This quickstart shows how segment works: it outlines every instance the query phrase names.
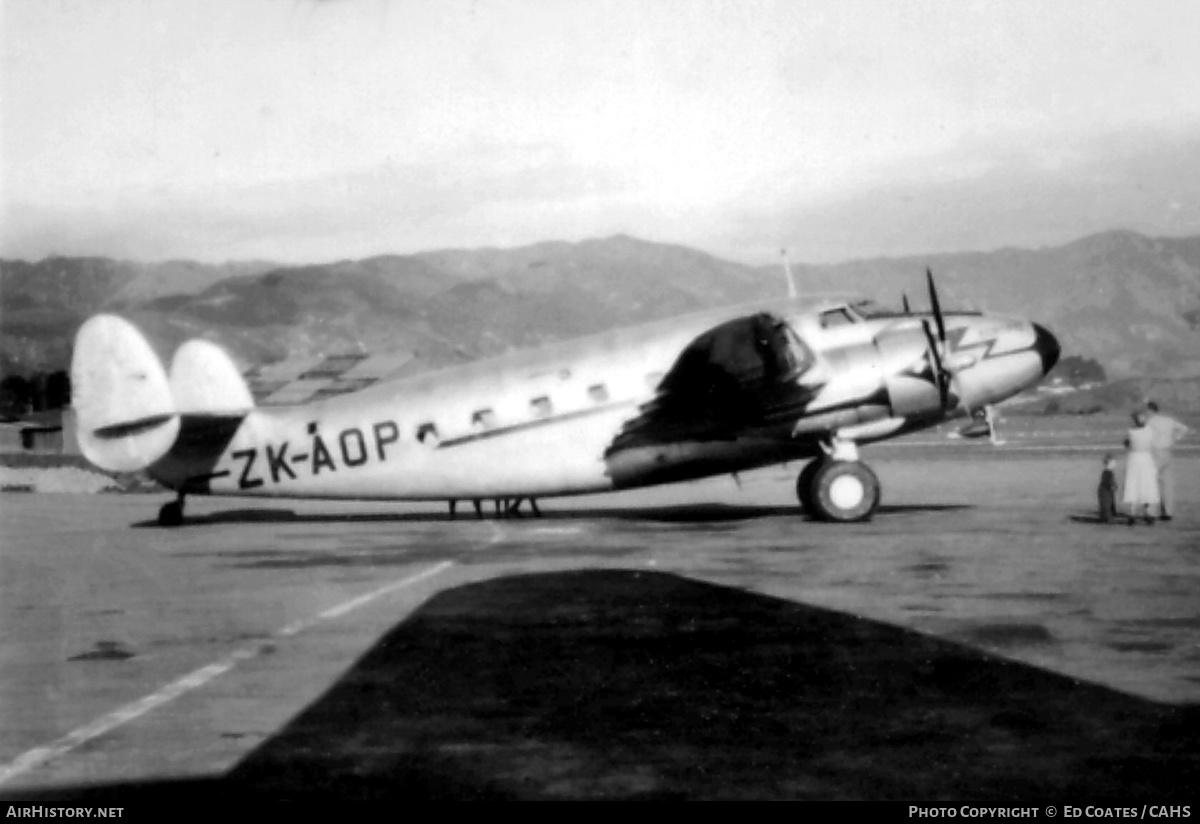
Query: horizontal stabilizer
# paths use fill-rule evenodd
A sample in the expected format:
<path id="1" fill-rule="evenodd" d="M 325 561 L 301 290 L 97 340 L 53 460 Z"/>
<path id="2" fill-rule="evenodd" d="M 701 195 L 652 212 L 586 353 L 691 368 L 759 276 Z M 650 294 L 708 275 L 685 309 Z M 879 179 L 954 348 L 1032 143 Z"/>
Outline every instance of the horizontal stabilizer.
<path id="1" fill-rule="evenodd" d="M 93 434 L 98 438 L 108 440 L 128 437 L 150 431 L 170 422 L 172 415 L 158 415 L 135 421 L 104 426 L 94 430 Z"/>
<path id="2" fill-rule="evenodd" d="M 80 446 L 86 458 L 100 468 L 113 472 L 132 471 L 144 468 L 167 452 L 175 442 L 180 425 L 167 374 L 147 340 L 132 324 L 117 316 L 104 314 L 89 318 L 77 333 L 71 367 L 73 406 L 77 415 Z"/>
<path id="3" fill-rule="evenodd" d="M 254 407 L 253 397 L 245 381 L 227 353 L 214 343 L 199 339 L 188 340 L 177 350 L 172 360 L 169 379 L 176 411 L 182 414 L 213 414 L 217 415 L 242 414 Z"/>

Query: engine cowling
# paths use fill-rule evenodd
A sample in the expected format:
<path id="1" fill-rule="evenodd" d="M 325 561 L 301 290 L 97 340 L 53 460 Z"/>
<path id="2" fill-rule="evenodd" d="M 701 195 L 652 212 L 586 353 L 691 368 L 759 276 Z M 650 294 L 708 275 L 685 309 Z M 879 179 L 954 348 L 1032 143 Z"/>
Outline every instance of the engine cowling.
<path id="1" fill-rule="evenodd" d="M 893 416 L 910 419 L 931 416 L 942 413 L 942 405 L 934 371 L 930 361 L 928 343 L 925 332 L 918 326 L 887 331 L 876 338 L 875 343 L 880 361 L 880 369 Z"/>

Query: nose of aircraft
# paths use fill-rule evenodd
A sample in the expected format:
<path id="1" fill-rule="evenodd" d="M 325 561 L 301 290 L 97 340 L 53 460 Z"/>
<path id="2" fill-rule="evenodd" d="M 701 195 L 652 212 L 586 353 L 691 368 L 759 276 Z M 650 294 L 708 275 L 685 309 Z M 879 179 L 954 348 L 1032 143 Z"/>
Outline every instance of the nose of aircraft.
<path id="1" fill-rule="evenodd" d="M 1039 324 L 1034 323 L 1035 338 L 1034 349 L 1038 354 L 1042 362 L 1042 369 L 1043 375 L 1048 374 L 1058 361 L 1061 353 L 1061 348 L 1059 342 L 1051 332 Z"/>

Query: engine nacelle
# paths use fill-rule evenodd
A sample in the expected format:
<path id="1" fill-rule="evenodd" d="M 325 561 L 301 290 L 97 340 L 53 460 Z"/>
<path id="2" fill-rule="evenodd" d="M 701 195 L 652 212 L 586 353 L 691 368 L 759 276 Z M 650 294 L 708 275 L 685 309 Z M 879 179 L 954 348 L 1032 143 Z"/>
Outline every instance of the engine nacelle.
<path id="1" fill-rule="evenodd" d="M 875 343 L 884 385 L 893 416 L 907 419 L 931 416 L 942 412 L 942 404 L 929 354 L 928 341 L 923 330 L 918 326 L 887 331 L 877 337 Z"/>

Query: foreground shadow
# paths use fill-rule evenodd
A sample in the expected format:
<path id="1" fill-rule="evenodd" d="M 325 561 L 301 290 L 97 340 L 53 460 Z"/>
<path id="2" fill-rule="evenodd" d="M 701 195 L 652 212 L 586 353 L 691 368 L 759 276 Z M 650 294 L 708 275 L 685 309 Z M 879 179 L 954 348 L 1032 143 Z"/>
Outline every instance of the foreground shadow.
<path id="1" fill-rule="evenodd" d="M 590 508 L 549 509 L 543 504 L 541 516 L 534 516 L 526 510 L 515 516 L 499 519 L 510 522 L 519 521 L 619 520 L 657 522 L 717 522 L 779 517 L 793 517 L 812 521 L 796 506 L 775 506 L 698 503 L 655 507 Z M 479 520 L 473 512 L 461 512 L 453 519 L 448 513 L 428 512 L 399 513 L 393 512 L 340 513 L 298 513 L 291 509 L 276 507 L 235 509 L 197 516 L 186 516 L 182 525 L 171 529 L 208 526 L 220 524 L 257 524 L 274 525 L 290 523 L 305 524 L 340 523 L 473 523 Z M 897 514 L 949 512 L 973 509 L 973 505 L 955 504 L 927 504 L 923 505 L 881 505 L 876 513 L 876 518 Z M 163 529 L 155 519 L 132 523 L 134 529 Z M 489 506 L 482 520 L 498 520 Z"/>
<path id="2" fill-rule="evenodd" d="M 1200 765 L 1200 707 L 1156 704 L 881 623 L 663 573 L 591 570 L 500 578 L 445 591 L 390 631 L 325 694 L 221 779 L 63 790 L 59 799 L 81 801 L 250 797 L 304 800 L 525 799 L 617 799 L 798 798 L 997 802 L 1043 799 L 1179 800 L 1194 796 Z"/>

